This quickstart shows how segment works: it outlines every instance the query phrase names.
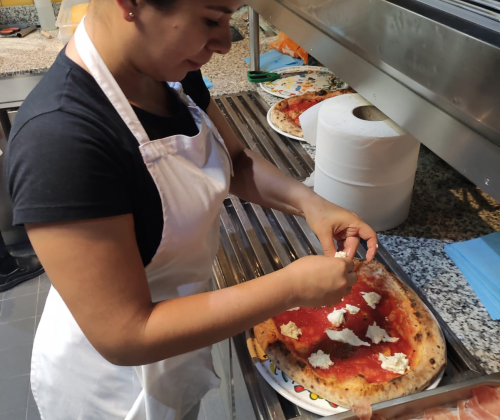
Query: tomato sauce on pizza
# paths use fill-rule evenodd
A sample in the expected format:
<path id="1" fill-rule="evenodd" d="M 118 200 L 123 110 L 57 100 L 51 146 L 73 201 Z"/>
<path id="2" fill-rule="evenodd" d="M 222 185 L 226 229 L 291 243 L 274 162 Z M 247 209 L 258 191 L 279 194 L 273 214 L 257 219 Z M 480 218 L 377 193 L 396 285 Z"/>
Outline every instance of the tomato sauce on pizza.
<path id="1" fill-rule="evenodd" d="M 345 380 L 352 377 L 362 375 L 369 382 L 385 382 L 401 375 L 382 369 L 379 359 L 379 353 L 389 356 L 398 353 L 404 353 L 411 362 L 413 350 L 411 345 L 397 330 L 394 324 L 403 318 L 405 314 L 387 292 L 383 292 L 380 287 L 373 287 L 379 281 L 373 275 L 369 278 L 370 284 L 365 281 L 366 277 L 360 275 L 350 294 L 344 298 L 342 302 L 336 305 L 317 309 L 303 308 L 282 313 L 273 318 L 277 328 L 292 321 L 302 332 L 298 340 L 293 339 L 285 336 L 284 339 L 297 350 L 300 355 L 307 358 L 319 349 L 328 355 L 335 364 L 327 369 L 313 368 L 323 376 L 335 375 L 339 380 Z M 352 346 L 348 344 L 331 340 L 326 333 L 326 329 L 341 330 L 345 328 L 351 329 L 362 341 L 371 343 L 370 347 L 364 346 Z M 368 328 L 373 323 L 387 331 L 389 336 L 400 338 L 396 343 L 382 342 L 375 344 L 366 336 Z M 336 309 L 344 309 L 348 304 L 360 309 L 357 314 L 344 313 L 345 323 L 335 328 L 326 316 Z M 363 297 L 362 292 L 368 293 L 373 292 L 379 294 L 381 298 L 375 309 L 371 308 Z"/>
<path id="2" fill-rule="evenodd" d="M 296 382 L 332 402 L 349 407 L 361 400 L 367 400 L 370 404 L 420 391 L 430 384 L 444 368 L 446 361 L 446 347 L 439 326 L 428 309 L 413 291 L 376 261 L 371 262 L 355 260 L 355 269 L 358 274 L 358 281 L 353 287 L 350 294 L 336 305 L 318 308 L 292 308 L 254 327 L 255 338 L 269 358 Z"/>

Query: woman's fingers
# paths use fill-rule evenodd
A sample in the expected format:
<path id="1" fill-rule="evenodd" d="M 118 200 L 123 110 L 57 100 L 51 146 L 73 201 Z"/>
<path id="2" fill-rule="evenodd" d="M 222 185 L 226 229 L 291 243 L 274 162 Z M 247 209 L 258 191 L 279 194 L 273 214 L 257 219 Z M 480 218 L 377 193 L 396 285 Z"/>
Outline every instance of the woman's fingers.
<path id="1" fill-rule="evenodd" d="M 343 246 L 344 250 L 347 254 L 348 258 L 352 259 L 354 258 L 360 242 L 360 238 L 357 236 L 354 236 L 347 238 L 344 242 Z"/>
<path id="2" fill-rule="evenodd" d="M 332 226 L 328 226 L 328 228 L 322 231 L 318 236 L 318 238 L 322 246 L 325 257 L 326 256 L 334 257 L 336 252 L 336 250 L 332 232 L 331 227 Z"/>
<path id="3" fill-rule="evenodd" d="M 357 283 L 358 279 L 358 275 L 355 271 L 351 272 L 346 275 L 347 285 L 350 293 L 350 289 Z"/>
<path id="4" fill-rule="evenodd" d="M 374 237 L 370 238 L 367 242 L 368 250 L 366 255 L 366 259 L 371 262 L 374 258 L 378 248 L 378 240 L 376 236 L 376 234 Z"/>

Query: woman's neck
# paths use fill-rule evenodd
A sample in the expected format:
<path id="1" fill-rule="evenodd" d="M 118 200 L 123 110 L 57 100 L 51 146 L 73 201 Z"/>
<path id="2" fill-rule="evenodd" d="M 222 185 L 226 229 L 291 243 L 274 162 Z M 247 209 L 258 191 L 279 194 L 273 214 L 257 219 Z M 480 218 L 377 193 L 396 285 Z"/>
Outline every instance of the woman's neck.
<path id="1" fill-rule="evenodd" d="M 133 52 L 130 48 L 130 44 L 122 35 L 127 32 L 122 29 L 123 22 L 117 21 L 109 16 L 117 16 L 116 13 L 106 13 L 100 10 L 98 19 L 92 12 L 90 8 L 84 23 L 87 33 L 102 59 L 129 101 L 140 108 L 158 115 L 167 116 L 172 113 L 171 97 L 163 86 L 163 82 L 157 81 L 139 72 L 135 67 L 132 60 Z M 66 47 L 66 55 L 83 68 L 90 73 L 77 51 L 73 38 Z"/>

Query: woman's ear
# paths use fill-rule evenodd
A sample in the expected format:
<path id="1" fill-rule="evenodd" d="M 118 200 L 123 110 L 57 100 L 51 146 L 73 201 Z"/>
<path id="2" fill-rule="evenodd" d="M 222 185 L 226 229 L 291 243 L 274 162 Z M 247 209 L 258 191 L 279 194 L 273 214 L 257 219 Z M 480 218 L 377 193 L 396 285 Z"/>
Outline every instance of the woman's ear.
<path id="1" fill-rule="evenodd" d="M 139 5 L 138 4 L 136 0 L 115 0 L 117 5 L 121 9 L 122 13 L 122 17 L 127 21 L 130 22 L 134 22 L 138 14 Z"/>

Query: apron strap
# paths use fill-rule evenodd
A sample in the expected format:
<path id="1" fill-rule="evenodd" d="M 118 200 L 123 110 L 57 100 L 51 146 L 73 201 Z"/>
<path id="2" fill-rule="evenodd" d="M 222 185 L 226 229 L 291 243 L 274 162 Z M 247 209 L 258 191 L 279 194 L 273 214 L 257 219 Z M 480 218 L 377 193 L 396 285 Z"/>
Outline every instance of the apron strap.
<path id="1" fill-rule="evenodd" d="M 87 68 L 123 120 L 137 140 L 139 144 L 147 144 L 150 140 L 147 134 L 132 108 L 125 95 L 109 70 L 89 37 L 85 28 L 85 16 L 78 26 L 75 33 L 75 42 L 77 50 Z"/>

